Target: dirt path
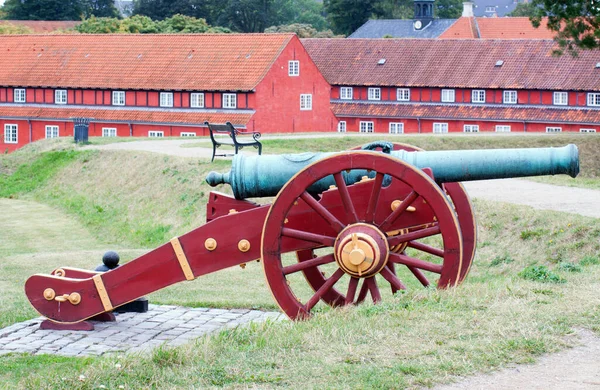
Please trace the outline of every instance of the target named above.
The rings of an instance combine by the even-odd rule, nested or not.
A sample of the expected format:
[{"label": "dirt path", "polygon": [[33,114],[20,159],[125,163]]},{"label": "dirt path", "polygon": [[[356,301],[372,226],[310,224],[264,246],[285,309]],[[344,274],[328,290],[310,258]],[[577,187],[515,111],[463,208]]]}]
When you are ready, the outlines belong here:
[{"label": "dirt path", "polygon": [[[491,374],[480,374],[455,384],[436,387],[436,390],[493,389],[538,389],[542,390],[585,389],[600,389],[600,339],[588,331],[582,330],[575,335],[579,339],[574,341],[575,347],[555,354],[545,356],[533,365],[520,365]],[[505,179],[464,183],[471,197],[530,206],[537,209],[559,211],[600,218],[600,191],[579,188],[555,186],[518,179]],[[197,143],[197,140],[169,140],[167,141],[141,141],[118,143],[100,146],[93,146],[89,148],[112,150],[140,150],[187,157],[210,158],[212,151],[208,142],[206,148],[181,148],[184,143]]]}]

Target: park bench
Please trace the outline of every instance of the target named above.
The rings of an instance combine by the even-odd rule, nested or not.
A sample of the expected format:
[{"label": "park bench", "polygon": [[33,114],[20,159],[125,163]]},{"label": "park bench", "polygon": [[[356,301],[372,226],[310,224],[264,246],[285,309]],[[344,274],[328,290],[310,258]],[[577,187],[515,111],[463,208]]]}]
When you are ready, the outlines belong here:
[{"label": "park bench", "polygon": [[[213,152],[211,162],[214,161],[214,156],[232,156],[245,146],[252,146],[257,149],[259,156],[262,152],[262,145],[258,140],[262,135],[258,132],[254,131],[250,132],[243,132],[235,128],[229,121],[224,124],[212,124],[208,122],[204,123],[208,127],[213,147]],[[223,145],[227,145],[234,146],[235,150],[234,154],[216,154],[216,149]],[[251,135],[252,140],[248,139]]]}]

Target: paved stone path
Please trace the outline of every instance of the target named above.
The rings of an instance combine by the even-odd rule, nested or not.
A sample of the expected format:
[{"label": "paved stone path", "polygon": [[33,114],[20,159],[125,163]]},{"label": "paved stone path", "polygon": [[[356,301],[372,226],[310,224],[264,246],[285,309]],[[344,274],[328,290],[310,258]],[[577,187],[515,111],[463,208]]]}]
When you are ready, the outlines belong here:
[{"label": "paved stone path", "polygon": [[226,310],[222,309],[191,308],[161,305],[149,305],[149,311],[145,313],[116,313],[116,322],[95,322],[95,331],[71,331],[41,330],[38,325],[43,321],[42,317],[16,324],[0,330],[0,355],[16,352],[38,354],[53,354],[65,356],[96,356],[108,353],[145,352],[164,344],[170,346],[181,345],[204,335],[227,328],[231,328],[252,322],[273,321],[283,320],[285,316],[277,312],[264,312],[255,310],[239,309]]}]

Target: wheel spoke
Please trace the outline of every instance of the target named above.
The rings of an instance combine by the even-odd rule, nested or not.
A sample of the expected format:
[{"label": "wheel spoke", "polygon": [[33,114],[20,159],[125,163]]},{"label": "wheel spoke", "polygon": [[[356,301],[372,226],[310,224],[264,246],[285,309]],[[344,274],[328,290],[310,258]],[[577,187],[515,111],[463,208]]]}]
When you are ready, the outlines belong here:
[{"label": "wheel spoke", "polygon": [[341,172],[339,172],[333,175],[344,207],[349,219],[348,223],[354,223],[358,222],[358,217],[350,196],[346,183]]},{"label": "wheel spoke", "polygon": [[[391,285],[392,287],[392,292],[395,293],[399,290],[406,290],[406,287],[394,273],[395,272],[392,272],[390,268],[386,267],[384,267],[380,273]],[[393,264],[388,263],[388,265],[394,266],[393,265]]]},{"label": "wheel spoke", "polygon": [[334,254],[329,254],[327,255],[318,257],[308,260],[297,263],[283,268],[283,274],[286,275],[310,268],[325,264],[331,263],[335,261]]},{"label": "wheel spoke", "polygon": [[363,282],[357,299],[356,304],[358,304],[364,301],[368,292],[368,286],[367,279],[363,279]]},{"label": "wheel spoke", "polygon": [[322,244],[328,247],[332,247],[335,242],[335,238],[318,234],[303,231],[294,229],[287,228],[283,228],[281,234],[286,237],[298,239],[305,241]]},{"label": "wheel spoke", "polygon": [[381,296],[375,277],[371,277],[367,279],[368,288],[371,294],[374,303],[377,303],[381,301]]},{"label": "wheel spoke", "polygon": [[388,237],[388,246],[392,247],[405,242],[413,241],[419,239],[436,235],[441,233],[441,230],[438,224],[435,226],[408,233],[396,236]]},{"label": "wheel spoke", "polygon": [[359,279],[354,277],[351,277],[349,284],[348,289],[345,300],[345,304],[347,305],[353,302],[355,297]]},{"label": "wheel spoke", "polygon": [[441,249],[436,248],[416,241],[412,241],[408,242],[408,247],[409,247],[431,254],[440,257],[444,257],[444,251]]},{"label": "wheel spoke", "polygon": [[337,270],[316,292],[308,301],[305,306],[306,311],[309,312],[318,302],[325,293],[332,288],[339,279],[344,275],[344,271],[338,268]]},{"label": "wheel spoke", "polygon": [[304,200],[309,206],[335,229],[338,234],[345,226],[332,214],[323,206],[306,191],[301,194],[300,198]]},{"label": "wheel spoke", "polygon": [[426,276],[424,275],[422,271],[417,268],[410,266],[408,268],[424,287],[429,287],[430,283]]},{"label": "wheel spoke", "polygon": [[436,273],[441,274],[442,270],[442,265],[432,263],[410,257],[402,254],[390,253],[389,261],[396,263],[402,264],[424,270]]},{"label": "wheel spoke", "polygon": [[415,191],[412,191],[401,203],[384,221],[380,226],[380,229],[384,230],[384,231],[388,229],[400,216],[419,196]]},{"label": "wheel spoke", "polygon": [[366,222],[372,223],[375,218],[375,213],[381,190],[384,177],[383,173],[378,172],[375,177],[373,184],[371,195],[370,197],[366,214]]}]

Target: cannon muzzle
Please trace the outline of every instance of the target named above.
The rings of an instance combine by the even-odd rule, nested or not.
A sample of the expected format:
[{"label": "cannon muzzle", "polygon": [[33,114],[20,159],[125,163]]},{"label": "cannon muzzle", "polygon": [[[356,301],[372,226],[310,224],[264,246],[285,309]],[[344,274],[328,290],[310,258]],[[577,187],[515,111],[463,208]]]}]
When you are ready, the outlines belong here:
[{"label": "cannon muzzle", "polygon": [[[436,182],[441,183],[535,176],[563,174],[576,177],[579,172],[579,158],[577,145],[570,144],[559,148],[539,148],[439,151],[429,151],[409,152],[401,150],[391,151],[390,155],[421,169],[429,167],[432,171]],[[213,187],[222,184],[230,184],[236,199],[274,196],[294,175],[305,167],[317,161],[337,153],[302,153],[298,154],[252,156],[237,155],[233,158],[231,171],[226,173],[210,172],[205,180]],[[362,170],[354,170],[343,173],[347,184],[356,183],[363,176],[373,177],[375,173]],[[316,192],[324,191],[335,182],[332,176],[316,182],[309,190]],[[355,152],[337,152],[341,153],[357,153]]]}]

